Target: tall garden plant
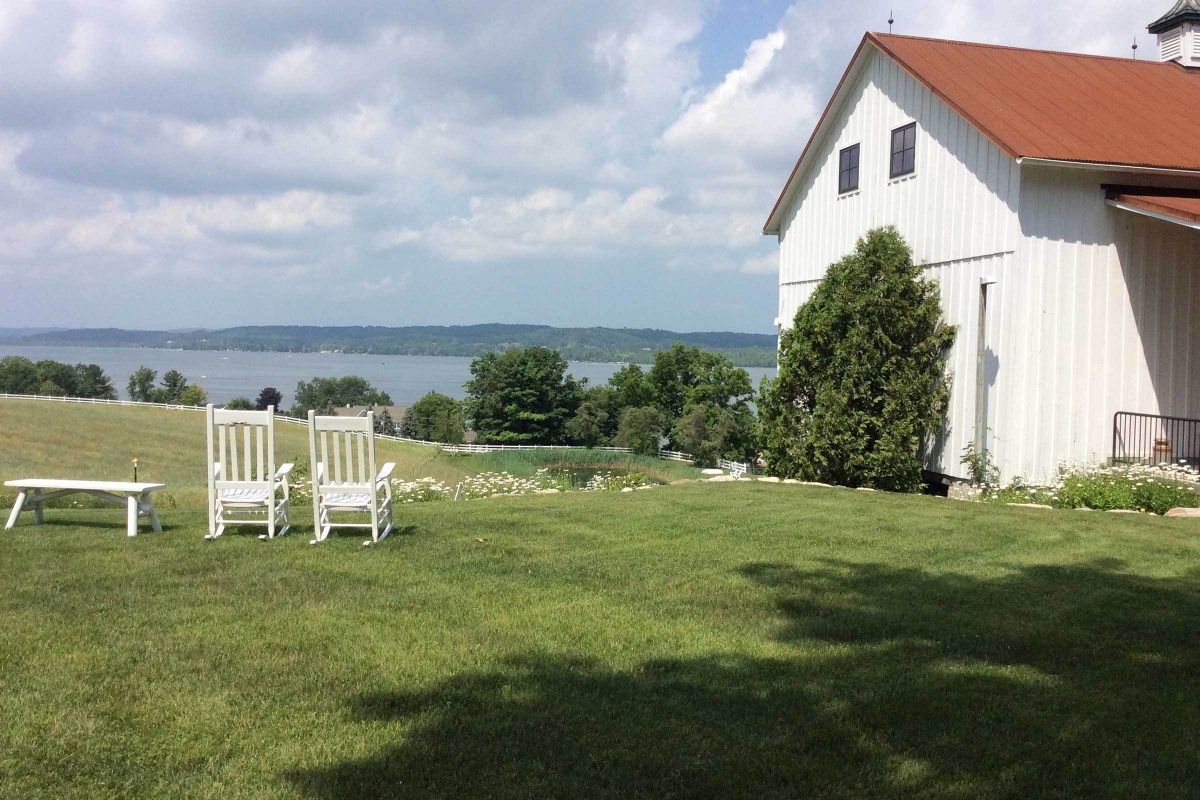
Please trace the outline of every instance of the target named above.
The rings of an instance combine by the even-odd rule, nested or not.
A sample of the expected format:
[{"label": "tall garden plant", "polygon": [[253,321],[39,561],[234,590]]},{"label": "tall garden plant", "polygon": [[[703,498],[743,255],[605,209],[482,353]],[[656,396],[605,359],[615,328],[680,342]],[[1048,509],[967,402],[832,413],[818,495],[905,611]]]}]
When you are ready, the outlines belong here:
[{"label": "tall garden plant", "polygon": [[911,250],[894,228],[875,229],[859,240],[853,253],[831,266],[811,298],[797,312],[793,326],[781,336],[778,375],[774,381],[764,381],[759,401],[764,455],[773,474],[851,486],[867,486],[896,491],[916,491],[922,486],[922,453],[931,438],[942,431],[950,387],[945,361],[957,329],[943,322],[937,285],[921,276],[921,268],[913,263]]}]

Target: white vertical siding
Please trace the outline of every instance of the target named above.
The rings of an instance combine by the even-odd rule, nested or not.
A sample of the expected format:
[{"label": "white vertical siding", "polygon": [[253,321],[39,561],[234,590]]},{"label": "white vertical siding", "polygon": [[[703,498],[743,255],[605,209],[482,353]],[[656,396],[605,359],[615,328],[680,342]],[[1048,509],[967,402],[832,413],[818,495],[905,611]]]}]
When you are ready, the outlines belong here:
[{"label": "white vertical siding", "polygon": [[[1014,252],[1021,237],[1016,213],[1020,192],[1020,168],[985,137],[885,55],[873,53],[843,91],[845,100],[823,140],[814,143],[813,163],[785,214],[780,234],[780,285],[779,318],[783,327],[789,327],[799,306],[808,299],[828,266],[850,252],[861,235],[875,227],[894,224],[913,248],[915,260],[931,265],[926,272],[940,283],[946,321],[959,326],[959,336],[949,359],[953,385],[947,435],[930,458],[929,467],[948,474],[961,474],[960,453],[974,435],[977,317],[980,277],[989,276],[1004,280],[1014,268]],[[915,120],[918,132],[915,174],[894,180],[889,179],[891,130]],[[860,143],[860,191],[838,197],[838,156],[841,148]],[[989,329],[1000,335],[1000,294],[992,296]]]},{"label": "white vertical siding", "polygon": [[[821,278],[827,266],[850,252],[858,238],[869,229],[894,224],[912,247],[917,261],[935,264],[1012,251],[1019,237],[1015,211],[1019,193],[1019,167],[980,133],[890,59],[876,52],[867,56],[856,80],[842,89],[845,100],[823,140],[814,144],[812,163],[783,219],[780,234],[781,286]],[[896,127],[916,121],[918,133],[915,174],[889,180],[890,134]],[[861,144],[859,192],[838,196],[838,154],[843,147]],[[786,327],[794,316],[795,308],[781,304],[781,321]]]},{"label": "white vertical siding", "polygon": [[1132,183],[1128,176],[1027,166],[1023,175],[1019,218],[1025,239],[1018,253],[1016,270],[1001,291],[1019,298],[1013,309],[1006,312],[997,348],[999,362],[998,393],[990,420],[998,438],[995,453],[1006,477],[1021,475],[1038,481],[1051,477],[1060,463],[1095,463],[1110,456],[1113,414],[1120,411],[1200,417],[1200,373],[1190,363],[1200,349],[1200,232],[1106,206],[1102,183]]}]

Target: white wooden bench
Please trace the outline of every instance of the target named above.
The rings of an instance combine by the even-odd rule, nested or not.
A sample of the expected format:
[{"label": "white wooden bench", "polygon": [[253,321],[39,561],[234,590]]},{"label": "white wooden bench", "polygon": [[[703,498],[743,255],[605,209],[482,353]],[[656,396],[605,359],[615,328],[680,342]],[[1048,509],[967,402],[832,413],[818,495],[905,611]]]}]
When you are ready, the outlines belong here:
[{"label": "white wooden bench", "polygon": [[5,486],[19,490],[12,510],[5,526],[5,530],[13,528],[22,510],[33,510],[36,523],[43,523],[43,505],[45,501],[76,493],[83,493],[125,506],[127,510],[127,536],[134,537],[137,533],[138,516],[147,516],[154,531],[162,531],[161,526],[152,502],[151,492],[164,488],[166,484],[54,479],[21,479],[4,482]]}]

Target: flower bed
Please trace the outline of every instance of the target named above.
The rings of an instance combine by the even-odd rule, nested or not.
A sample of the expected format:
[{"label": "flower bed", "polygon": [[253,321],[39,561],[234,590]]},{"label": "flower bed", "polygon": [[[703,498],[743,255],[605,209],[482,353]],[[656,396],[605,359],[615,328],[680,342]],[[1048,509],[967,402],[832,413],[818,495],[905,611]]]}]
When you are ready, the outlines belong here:
[{"label": "flower bed", "polygon": [[[416,503],[452,500],[469,500],[500,496],[515,496],[576,490],[581,491],[615,491],[654,484],[647,476],[637,472],[623,474],[611,472],[599,472],[591,476],[585,484],[579,485],[570,471],[540,468],[531,477],[518,477],[504,471],[490,471],[467,477],[456,485],[443,482],[431,477],[410,480],[392,479],[394,503]],[[311,501],[311,484],[307,481],[307,470],[300,464],[293,474],[300,473],[300,480],[293,479],[292,498],[297,503]]]},{"label": "flower bed", "polygon": [[1018,480],[1005,487],[984,486],[979,489],[979,499],[985,502],[1006,503],[1031,503],[1069,509],[1084,508],[1107,511],[1124,510],[1163,514],[1174,507],[1193,507],[1200,504],[1200,472],[1181,461],[1177,464],[1147,465],[1118,465],[1079,467],[1061,467],[1056,482],[1047,486],[1026,485]]}]

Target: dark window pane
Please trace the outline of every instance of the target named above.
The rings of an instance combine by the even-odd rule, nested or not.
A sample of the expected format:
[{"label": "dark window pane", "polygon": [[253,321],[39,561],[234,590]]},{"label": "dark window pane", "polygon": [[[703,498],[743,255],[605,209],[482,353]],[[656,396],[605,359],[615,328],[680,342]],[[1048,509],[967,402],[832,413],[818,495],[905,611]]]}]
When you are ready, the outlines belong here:
[{"label": "dark window pane", "polygon": [[852,189],[857,189],[859,181],[859,172],[858,167],[853,167],[849,173],[849,187]]},{"label": "dark window pane", "polygon": [[860,152],[858,146],[854,146],[850,152],[850,162],[849,166],[856,169],[859,165],[859,158]]},{"label": "dark window pane", "polygon": [[907,150],[904,155],[903,164],[903,169],[906,173],[915,171],[915,150]]},{"label": "dark window pane", "polygon": [[840,156],[840,169],[844,170],[848,167],[849,159],[849,150],[842,150]]},{"label": "dark window pane", "polygon": [[905,128],[904,139],[904,144],[905,148],[911,149],[915,147],[915,138],[916,130],[915,125]]},{"label": "dark window pane", "polygon": [[899,130],[893,132],[892,137],[892,152],[895,153],[903,148],[903,131]]},{"label": "dark window pane", "polygon": [[903,173],[903,157],[902,153],[897,153],[892,156],[891,176],[895,177]]}]

